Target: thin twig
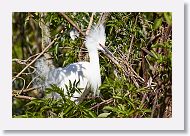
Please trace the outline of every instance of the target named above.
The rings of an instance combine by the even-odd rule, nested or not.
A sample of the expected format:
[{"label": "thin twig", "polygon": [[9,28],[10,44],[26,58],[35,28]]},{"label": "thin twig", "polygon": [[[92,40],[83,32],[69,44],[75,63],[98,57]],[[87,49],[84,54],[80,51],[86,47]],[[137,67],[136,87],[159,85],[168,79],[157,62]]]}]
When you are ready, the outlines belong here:
[{"label": "thin twig", "polygon": [[141,50],[142,50],[147,54],[148,54],[152,57],[156,58],[156,56],[145,47],[141,48]]},{"label": "thin twig", "polygon": [[134,75],[135,73],[135,76],[139,78],[143,83],[144,81],[144,79],[138,75],[135,71],[129,64],[126,60],[124,61],[123,59],[124,64],[128,66],[127,67],[131,70]]},{"label": "thin twig", "polygon": [[102,12],[98,22],[97,24],[105,24],[107,20],[111,14],[110,12]]},{"label": "thin twig", "polygon": [[12,61],[18,63],[18,64],[22,64],[22,65],[26,64],[26,60],[16,59],[12,59]]},{"label": "thin twig", "polygon": [[25,61],[28,62],[29,61],[33,58],[39,55],[41,53],[37,53],[37,54],[31,56]]},{"label": "thin twig", "polygon": [[90,110],[95,109],[104,104],[108,104],[112,102],[113,100],[113,98],[111,98],[109,99],[97,104],[89,109],[92,109]]},{"label": "thin twig", "polygon": [[[26,93],[34,90],[37,89],[41,88],[43,86],[38,86],[40,87],[34,87],[26,89],[23,90],[22,93]],[[13,94],[19,94],[17,93],[21,90],[13,90]]]},{"label": "thin twig", "polygon": [[74,27],[84,36],[85,36],[85,33],[83,32],[82,31],[69,17],[64,13],[62,12],[60,12],[60,16],[61,15]]},{"label": "thin twig", "polygon": [[132,36],[129,49],[127,56],[127,59],[126,59],[128,62],[129,58],[131,51],[134,38],[134,35],[132,35]]},{"label": "thin twig", "polygon": [[18,63],[18,64],[22,64],[25,65],[23,64],[27,65],[25,64],[32,59],[32,58],[37,56],[41,53],[37,53],[37,54],[31,56],[27,59],[26,60],[16,59],[12,59],[12,61]]},{"label": "thin twig", "polygon": [[[113,54],[108,50],[107,49],[107,48],[100,44],[99,44],[105,51],[100,50],[107,56],[105,57],[107,57],[120,69],[125,73],[128,73],[126,70],[125,66],[121,65]],[[131,66],[128,65],[130,64],[126,63],[128,62],[123,60],[122,62],[124,62],[127,66],[127,67],[131,69],[132,73],[133,73],[143,81],[144,81],[133,69]],[[139,84],[138,84],[133,76],[131,76],[131,77],[137,88],[139,88]]]},{"label": "thin twig", "polygon": [[21,94],[25,87],[25,79],[21,77],[17,77],[23,80],[23,84],[24,84],[21,90],[19,90],[19,94]]},{"label": "thin twig", "polygon": [[29,84],[27,85],[26,89],[30,88],[29,87],[35,79],[39,77],[39,75],[37,76],[31,80]]},{"label": "thin twig", "polygon": [[34,63],[37,59],[41,57],[50,46],[52,46],[57,39],[56,37],[50,44],[46,47],[45,48],[36,58],[32,61],[19,73],[14,77],[12,81],[13,81],[21,75],[28,67]]},{"label": "thin twig", "polygon": [[36,99],[36,98],[28,96],[18,95],[13,95],[13,97],[21,99],[32,100]]},{"label": "thin twig", "polygon": [[88,35],[90,31],[93,21],[93,18],[95,14],[95,12],[93,12],[90,18],[90,20],[86,31],[86,35]]},{"label": "thin twig", "polygon": [[158,99],[157,96],[158,98],[157,94],[157,92],[154,99],[154,101],[151,114],[151,118],[155,117],[154,116],[154,114],[156,107],[156,105],[158,100],[156,99]]},{"label": "thin twig", "polygon": [[[90,19],[86,32],[85,32],[87,36],[89,34],[93,21],[93,17],[95,13],[93,12],[90,18]],[[84,58],[85,52],[83,50],[84,46],[84,42],[80,47],[80,50],[78,56],[79,60],[82,60],[83,56]]]},{"label": "thin twig", "polygon": [[[36,72],[36,68],[35,68],[31,66],[29,67],[33,69],[33,71],[32,72],[28,72],[28,73],[23,72],[22,75],[31,75],[35,73]],[[13,72],[13,74],[17,74],[17,72]]]},{"label": "thin twig", "polygon": [[[133,43],[134,39],[134,35],[132,35],[132,36],[129,49],[127,56],[127,61],[128,61],[132,48]],[[134,28],[132,29],[135,29],[138,17],[138,16],[137,14],[135,21]]]},{"label": "thin twig", "polygon": [[142,108],[143,108],[145,100],[147,96],[146,92],[143,96],[142,101],[141,99],[141,103],[139,107]]}]

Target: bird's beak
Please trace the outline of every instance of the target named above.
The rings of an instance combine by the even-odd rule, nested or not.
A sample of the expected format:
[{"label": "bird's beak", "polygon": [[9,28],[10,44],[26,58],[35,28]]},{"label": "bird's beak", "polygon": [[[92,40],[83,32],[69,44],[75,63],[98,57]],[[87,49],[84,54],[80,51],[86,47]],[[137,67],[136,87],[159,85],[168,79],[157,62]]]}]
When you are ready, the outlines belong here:
[{"label": "bird's beak", "polygon": [[103,45],[99,44],[100,46],[103,50],[101,50],[115,65],[120,66],[115,56]]},{"label": "bird's beak", "polygon": [[[114,57],[114,55],[104,45],[101,44],[99,44],[102,49],[101,50],[104,54],[108,54],[109,56]],[[103,49],[103,50],[102,50]]]}]

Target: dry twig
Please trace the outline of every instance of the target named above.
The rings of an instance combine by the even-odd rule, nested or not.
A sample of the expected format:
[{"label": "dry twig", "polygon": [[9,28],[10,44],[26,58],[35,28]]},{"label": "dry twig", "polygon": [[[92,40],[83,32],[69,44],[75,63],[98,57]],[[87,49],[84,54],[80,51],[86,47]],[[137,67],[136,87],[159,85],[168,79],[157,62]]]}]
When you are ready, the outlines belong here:
[{"label": "dry twig", "polygon": [[90,18],[89,24],[86,31],[86,35],[88,35],[90,30],[93,23],[93,18],[95,14],[95,12],[93,12]]},{"label": "dry twig", "polygon": [[80,32],[84,37],[85,35],[84,31],[83,33],[82,31],[69,17],[64,13],[62,12],[60,12],[60,16],[61,15],[74,27],[79,31],[77,32]]},{"label": "dry twig", "polygon": [[[127,56],[127,61],[128,61],[132,48],[134,37],[134,35],[132,35],[132,36],[129,49]],[[135,21],[134,28],[132,29],[135,29],[138,17],[138,16],[137,14]]]},{"label": "dry twig", "polygon": [[32,100],[36,99],[37,98],[27,96],[19,95],[13,95],[13,97],[21,99]]},{"label": "dry twig", "polygon": [[113,98],[111,98],[109,99],[97,104],[90,108],[91,110],[94,109],[95,109],[103,105],[104,104],[108,104],[112,102],[113,102]]},{"label": "dry twig", "polygon": [[[22,90],[22,93],[26,93],[40,88],[43,86],[38,86],[40,87],[34,87]],[[20,90],[13,90],[13,94],[18,94]]]}]

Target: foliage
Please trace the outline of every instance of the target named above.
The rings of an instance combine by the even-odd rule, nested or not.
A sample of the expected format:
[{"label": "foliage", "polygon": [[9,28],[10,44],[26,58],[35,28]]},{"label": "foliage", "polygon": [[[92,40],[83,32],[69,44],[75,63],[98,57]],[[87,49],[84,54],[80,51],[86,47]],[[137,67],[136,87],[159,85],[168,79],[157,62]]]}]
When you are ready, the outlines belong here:
[{"label": "foliage", "polygon": [[[70,98],[75,91],[81,91],[77,87],[78,81],[66,87],[68,94],[64,95],[63,90],[54,85],[46,89],[46,93],[44,97],[36,97],[36,91],[24,92],[21,95],[37,98],[32,100],[20,99],[13,96],[12,113],[13,118],[98,118],[131,118],[172,117],[172,35],[172,13],[165,13],[149,12],[137,13],[133,13],[111,13],[105,24],[106,28],[106,46],[113,54],[122,67],[115,66],[104,54],[100,53],[100,60],[102,84],[100,88],[101,96],[92,98],[91,94],[80,103],[73,102]],[[13,41],[12,54],[13,60],[18,59],[21,61],[13,61],[12,67],[13,73],[13,77],[17,74],[30,62],[35,58],[30,57],[42,51],[41,44],[42,40],[41,35],[41,30],[39,26],[40,17],[40,13],[13,13]],[[47,51],[52,55],[53,61],[56,67],[64,67],[71,63],[83,60],[88,60],[86,52],[83,52],[82,60],[79,52],[83,51],[84,36],[80,35],[77,39],[73,40],[69,37],[69,32],[74,28],[65,18],[58,13],[48,13],[44,21],[50,23],[51,40],[58,36],[58,41]],[[32,83],[33,68],[29,67],[20,77],[13,82],[13,92],[31,87]],[[84,33],[86,30],[92,13],[65,13]],[[49,98],[48,95],[55,92],[62,97],[59,99]],[[93,24],[96,24],[100,18],[101,14],[97,12],[94,16]]]}]

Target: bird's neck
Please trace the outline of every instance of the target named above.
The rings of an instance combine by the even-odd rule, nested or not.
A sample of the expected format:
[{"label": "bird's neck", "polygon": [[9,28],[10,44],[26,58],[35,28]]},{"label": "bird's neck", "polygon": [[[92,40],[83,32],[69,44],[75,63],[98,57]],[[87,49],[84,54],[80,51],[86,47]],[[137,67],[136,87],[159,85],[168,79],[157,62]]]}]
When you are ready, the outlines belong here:
[{"label": "bird's neck", "polygon": [[96,69],[97,72],[100,73],[100,69],[99,60],[98,51],[92,51],[94,52],[89,52],[90,62],[91,67],[92,69]]},{"label": "bird's neck", "polygon": [[[90,62],[90,69],[89,73],[90,72],[92,76],[89,77],[92,79],[90,79],[93,84],[92,88],[93,87],[94,89],[92,90],[97,91],[98,87],[102,84],[101,83],[100,68],[99,61],[98,51],[92,51],[94,52],[89,52]],[[93,92],[96,93],[98,92]]]}]

